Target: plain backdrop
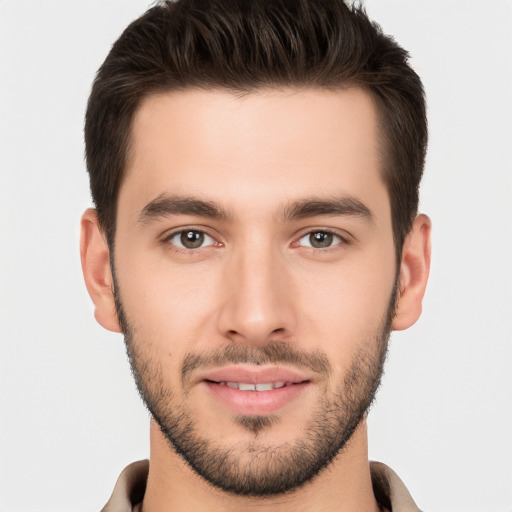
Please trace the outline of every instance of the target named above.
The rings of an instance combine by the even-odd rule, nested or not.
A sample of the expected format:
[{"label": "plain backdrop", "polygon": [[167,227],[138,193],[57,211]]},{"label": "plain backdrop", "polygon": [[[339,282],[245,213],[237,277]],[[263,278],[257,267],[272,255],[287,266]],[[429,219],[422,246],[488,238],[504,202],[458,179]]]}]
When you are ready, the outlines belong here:
[{"label": "plain backdrop", "polygon": [[[148,415],[138,397],[127,365],[122,337],[105,331],[96,324],[81,275],[78,250],[79,220],[82,211],[91,205],[83,156],[83,115],[93,76],[122,29],[149,6],[149,0],[38,0],[0,0],[0,512],[99,510],[108,499],[120,470],[130,462],[148,456]],[[411,62],[423,79],[428,98],[431,137],[420,208],[433,218],[433,265],[422,318],[410,331],[393,335],[385,379],[369,418],[371,458],[386,462],[402,477],[420,507],[431,512],[512,512],[512,126],[512,2],[508,0],[367,0],[367,11],[411,53]]]}]

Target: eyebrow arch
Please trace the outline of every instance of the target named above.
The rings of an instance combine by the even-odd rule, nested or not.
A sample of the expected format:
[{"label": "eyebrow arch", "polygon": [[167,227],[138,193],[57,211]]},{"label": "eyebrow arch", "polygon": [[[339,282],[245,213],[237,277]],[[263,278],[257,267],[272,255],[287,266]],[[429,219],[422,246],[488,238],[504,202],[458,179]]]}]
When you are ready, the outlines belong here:
[{"label": "eyebrow arch", "polygon": [[190,215],[226,221],[231,217],[227,211],[214,202],[192,197],[162,194],[144,206],[139,215],[137,222],[146,223],[171,215]]},{"label": "eyebrow arch", "polygon": [[372,222],[374,217],[370,209],[359,200],[351,196],[342,196],[331,198],[311,198],[292,203],[285,207],[283,214],[285,220],[298,220],[310,217],[319,216],[352,216],[359,217]]}]

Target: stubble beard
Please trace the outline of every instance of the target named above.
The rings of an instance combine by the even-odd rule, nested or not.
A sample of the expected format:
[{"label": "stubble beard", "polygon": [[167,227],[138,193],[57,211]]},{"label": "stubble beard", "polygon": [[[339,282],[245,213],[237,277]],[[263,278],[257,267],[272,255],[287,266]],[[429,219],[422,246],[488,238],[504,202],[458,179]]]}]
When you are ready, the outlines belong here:
[{"label": "stubble beard", "polygon": [[[214,439],[210,439],[198,432],[192,413],[187,407],[186,400],[179,401],[165,380],[160,361],[151,355],[144,340],[136,339],[123,308],[116,282],[115,293],[117,315],[124,334],[127,352],[137,387],[146,406],[173,450],[200,476],[212,485],[232,495],[255,497],[268,497],[291,492],[309,482],[342,453],[351,437],[372,404],[381,381],[396,301],[396,286],[393,292],[386,314],[376,332],[361,344],[348,370],[334,393],[322,393],[300,439],[279,445],[272,445],[258,442],[258,434],[278,421],[277,416],[239,416],[235,418],[237,425],[254,434],[254,440],[243,445],[222,446]],[[316,359],[327,359],[323,353],[306,354],[296,351],[288,342],[270,341],[267,345],[260,347],[233,345],[205,356],[191,354],[197,365],[215,360],[227,363],[274,364],[294,362],[303,366]],[[184,360],[182,375],[186,372]],[[326,373],[331,364],[327,361]]]}]

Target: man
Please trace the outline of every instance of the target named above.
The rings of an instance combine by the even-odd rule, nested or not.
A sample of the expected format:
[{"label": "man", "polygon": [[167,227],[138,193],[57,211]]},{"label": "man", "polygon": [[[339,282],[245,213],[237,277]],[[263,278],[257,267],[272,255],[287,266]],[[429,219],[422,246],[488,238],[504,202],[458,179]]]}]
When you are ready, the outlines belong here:
[{"label": "man", "polygon": [[430,261],[430,220],[417,212],[418,189],[423,167],[427,136],[423,90],[402,49],[368,20],[364,12],[340,1],[300,0],[212,1],[180,0],[156,5],[124,31],[100,69],[89,100],[85,129],[87,165],[96,209],[86,211],[82,220],[81,256],[86,284],[95,305],[96,320],[107,329],[123,333],[137,386],[152,416],[150,462],[138,462],[125,469],[105,510],[181,511],[224,510],[418,511],[401,480],[385,465],[367,461],[366,415],[380,383],[390,331],[409,328],[420,316]]}]

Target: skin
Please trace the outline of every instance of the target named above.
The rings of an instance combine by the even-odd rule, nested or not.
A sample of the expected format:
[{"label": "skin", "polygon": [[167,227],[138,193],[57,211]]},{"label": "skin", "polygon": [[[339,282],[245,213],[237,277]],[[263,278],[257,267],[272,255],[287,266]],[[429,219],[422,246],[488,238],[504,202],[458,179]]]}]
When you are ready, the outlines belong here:
[{"label": "skin", "polygon": [[[134,120],[131,158],[119,195],[115,249],[115,266],[123,307],[136,339],[143,340],[153,363],[157,360],[166,384],[194,418],[197,433],[225,447],[236,446],[239,458],[249,457],[243,449],[250,443],[273,447],[299,440],[321,396],[334,393],[363,346],[379,332],[388,307],[396,275],[389,196],[380,175],[379,130],[375,105],[368,93],[355,88],[341,91],[303,90],[267,90],[240,96],[224,91],[189,91],[155,95],[144,100]],[[151,463],[143,511],[260,510],[376,511],[368,464],[366,422],[363,418],[345,449],[316,478],[293,492],[264,500],[230,495],[213,487],[195,474],[173,450],[154,421],[151,425]],[[207,353],[233,344],[261,348],[271,341],[288,343],[299,351],[324,353],[333,370],[322,386],[313,380],[304,392],[274,413],[279,420],[257,433],[239,426],[234,415],[200,385],[181,382],[181,364],[188,353]],[[405,242],[399,271],[400,291],[392,329],[408,329],[419,317],[430,265],[430,220],[419,214]],[[107,329],[121,331],[115,311],[108,247],[94,210],[87,210],[82,219],[81,255],[86,285],[95,304],[96,320]],[[200,213],[144,215],[151,203],[165,196],[194,198],[216,203],[227,215],[215,219]],[[364,207],[371,215],[312,212],[296,218],[284,215],[292,205],[313,199],[320,201],[349,199]],[[179,236],[171,236],[183,228],[205,231],[208,237],[204,246],[194,250],[179,248]],[[335,234],[331,247],[313,249],[309,233],[329,231]]]}]

